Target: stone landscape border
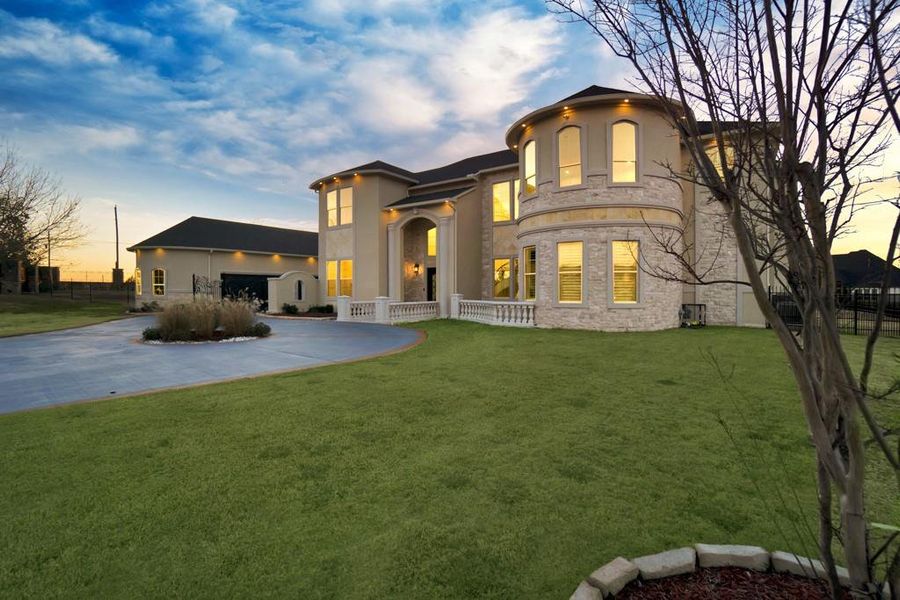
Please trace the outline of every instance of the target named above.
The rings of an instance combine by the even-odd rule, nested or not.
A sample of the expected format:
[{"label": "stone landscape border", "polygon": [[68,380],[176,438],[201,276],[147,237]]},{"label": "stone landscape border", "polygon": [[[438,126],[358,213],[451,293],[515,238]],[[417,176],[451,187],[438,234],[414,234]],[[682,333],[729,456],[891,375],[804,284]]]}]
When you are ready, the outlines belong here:
[{"label": "stone landscape border", "polygon": [[[819,560],[803,557],[790,552],[778,551],[770,552],[759,546],[700,544],[689,547],[684,547],[629,560],[619,557],[595,570],[577,588],[569,600],[600,600],[606,598],[613,598],[627,585],[638,578],[648,581],[694,572],[698,567],[736,567],[765,572],[786,573],[805,577],[827,579],[825,568]],[[845,567],[836,567],[841,585],[849,585],[849,574]],[[891,596],[883,593],[887,599]]]}]

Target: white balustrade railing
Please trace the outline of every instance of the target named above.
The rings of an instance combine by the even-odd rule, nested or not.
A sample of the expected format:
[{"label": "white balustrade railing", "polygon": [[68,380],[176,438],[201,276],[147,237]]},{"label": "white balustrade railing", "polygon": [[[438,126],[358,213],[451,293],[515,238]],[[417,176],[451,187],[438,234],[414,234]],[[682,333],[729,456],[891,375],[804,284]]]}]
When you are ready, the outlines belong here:
[{"label": "white balustrade railing", "polygon": [[375,301],[354,301],[350,303],[349,320],[353,321],[372,322],[376,321],[375,308]]},{"label": "white balustrade railing", "polygon": [[438,301],[422,301],[420,302],[391,302],[389,308],[389,319],[391,323],[419,321],[438,318],[440,315],[440,306]]},{"label": "white balustrade railing", "polygon": [[535,327],[535,308],[532,302],[502,301],[459,300],[459,319],[494,325],[525,327]]}]

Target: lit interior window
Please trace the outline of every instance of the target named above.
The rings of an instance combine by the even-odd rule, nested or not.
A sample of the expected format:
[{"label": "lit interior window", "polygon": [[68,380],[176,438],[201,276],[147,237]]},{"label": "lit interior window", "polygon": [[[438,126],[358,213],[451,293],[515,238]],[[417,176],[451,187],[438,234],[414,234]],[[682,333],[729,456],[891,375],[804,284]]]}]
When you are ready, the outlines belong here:
[{"label": "lit interior window", "polygon": [[[724,172],[721,164],[719,151],[717,145],[714,145],[706,149],[706,153],[713,164],[720,178],[724,176]],[[724,149],[726,164],[729,169],[733,168],[734,164],[734,148],[730,145],[726,145]]]},{"label": "lit interior window", "polygon": [[353,188],[351,187],[340,188],[340,224],[343,225],[351,224],[353,220]]},{"label": "lit interior window", "polygon": [[152,290],[152,294],[155,296],[160,296],[165,295],[166,282],[165,269],[157,268],[152,270],[151,274]]},{"label": "lit interior window", "polygon": [[635,124],[625,121],[619,121],[612,126],[612,181],[618,183],[635,182],[637,170],[636,155],[636,138],[637,128]]},{"label": "lit interior window", "polygon": [[340,289],[341,295],[348,296],[352,296],[353,261],[349,259],[340,260]]},{"label": "lit interior window", "polygon": [[517,178],[513,183],[514,187],[513,196],[513,218],[518,220],[519,214],[519,199],[521,191],[521,180]]},{"label": "lit interior window", "polygon": [[510,220],[510,189],[509,182],[494,183],[492,187],[493,203],[493,222]]},{"label": "lit interior window", "polygon": [[328,296],[332,297],[337,295],[337,261],[330,260],[326,262],[327,295]]},{"label": "lit interior window", "polygon": [[536,246],[528,246],[523,249],[524,292],[524,300],[534,300],[536,289]]},{"label": "lit interior window", "polygon": [[583,243],[579,241],[573,242],[561,242],[557,243],[558,266],[558,302],[563,303],[582,303],[582,275]]},{"label": "lit interior window", "polygon": [[135,295],[138,296],[142,295],[142,276],[140,268],[136,268],[134,272],[134,277]]},{"label": "lit interior window", "polygon": [[338,194],[337,190],[332,190],[327,193],[326,199],[327,209],[327,223],[330,228],[338,225]]},{"label": "lit interior window", "polygon": [[536,156],[535,143],[532,139],[523,146],[524,164],[524,171],[525,193],[527,196],[536,192]]},{"label": "lit interior window", "polygon": [[612,241],[613,278],[613,303],[636,303],[638,298],[638,273],[639,241]]},{"label": "lit interior window", "polygon": [[437,231],[436,227],[433,227],[427,231],[427,254],[430,258],[436,256],[437,248]]},{"label": "lit interior window", "polygon": [[578,185],[582,184],[581,155],[580,130],[578,127],[570,126],[561,130],[558,135],[559,181],[559,187]]},{"label": "lit interior window", "polygon": [[510,299],[510,294],[511,265],[509,257],[508,258],[494,259],[493,290],[493,298]]}]

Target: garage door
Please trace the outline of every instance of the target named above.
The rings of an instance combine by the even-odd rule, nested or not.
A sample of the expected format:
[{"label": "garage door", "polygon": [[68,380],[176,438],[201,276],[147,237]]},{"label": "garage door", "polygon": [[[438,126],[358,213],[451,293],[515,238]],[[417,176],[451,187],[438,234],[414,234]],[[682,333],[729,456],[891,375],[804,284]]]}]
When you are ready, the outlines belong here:
[{"label": "garage door", "polygon": [[273,277],[278,277],[280,274],[231,274],[223,273],[221,276],[221,284],[222,296],[234,298],[243,294],[257,299],[263,302],[267,302],[268,298],[268,278]]}]

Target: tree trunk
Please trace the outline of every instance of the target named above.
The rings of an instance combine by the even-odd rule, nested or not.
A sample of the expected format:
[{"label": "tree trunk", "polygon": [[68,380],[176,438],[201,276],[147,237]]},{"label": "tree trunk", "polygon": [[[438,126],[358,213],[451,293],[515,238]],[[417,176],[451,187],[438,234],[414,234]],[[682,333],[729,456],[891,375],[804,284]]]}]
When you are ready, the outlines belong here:
[{"label": "tree trunk", "polygon": [[832,598],[836,600],[840,597],[841,586],[837,574],[832,547],[833,533],[831,491],[831,484],[827,469],[817,454],[817,476],[819,511],[819,536],[818,543],[820,556],[826,570]]},{"label": "tree trunk", "polygon": [[869,570],[867,527],[865,516],[865,508],[863,479],[865,466],[864,448],[861,440],[856,411],[851,409],[846,413],[846,437],[848,456],[848,469],[847,484],[843,489],[840,496],[840,506],[843,531],[844,552],[846,559],[852,587],[861,591],[870,591],[871,574]]}]

